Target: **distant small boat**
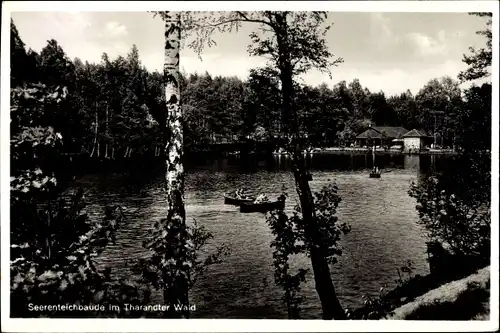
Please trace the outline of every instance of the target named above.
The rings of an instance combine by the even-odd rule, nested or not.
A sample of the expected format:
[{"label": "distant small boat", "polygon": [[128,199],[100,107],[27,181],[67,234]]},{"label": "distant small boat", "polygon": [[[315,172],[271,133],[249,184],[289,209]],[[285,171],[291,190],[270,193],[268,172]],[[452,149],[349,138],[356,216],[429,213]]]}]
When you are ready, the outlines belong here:
[{"label": "distant small boat", "polygon": [[381,177],[381,173],[380,170],[376,169],[375,168],[375,151],[376,147],[374,145],[373,147],[372,154],[374,167],[373,171],[369,174],[369,177],[372,178],[379,178]]},{"label": "distant small boat", "polygon": [[284,209],[285,204],[285,200],[276,200],[278,201],[273,201],[257,203],[253,202],[248,203],[242,203],[240,206],[240,212],[244,213],[257,212],[265,213],[272,210],[277,209]]},{"label": "distant small boat", "polygon": [[234,192],[232,192],[224,195],[225,200],[224,203],[230,205],[236,205],[238,206],[242,204],[248,203],[252,203],[254,202],[256,198],[251,196],[248,196],[244,198],[237,198]]}]

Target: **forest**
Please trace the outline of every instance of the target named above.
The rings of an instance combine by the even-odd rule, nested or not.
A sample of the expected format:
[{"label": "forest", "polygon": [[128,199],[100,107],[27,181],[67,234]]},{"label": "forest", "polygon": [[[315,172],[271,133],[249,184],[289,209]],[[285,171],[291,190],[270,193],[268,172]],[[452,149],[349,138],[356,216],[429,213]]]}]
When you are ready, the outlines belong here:
[{"label": "forest", "polygon": [[[132,156],[159,156],[162,152],[160,131],[162,107],[164,103],[162,73],[148,71],[141,63],[139,51],[134,44],[125,57],[120,56],[113,60],[103,53],[101,62],[96,64],[78,59],[70,60],[56,40],[49,40],[40,53],[26,48],[12,21],[11,26],[11,48],[12,52],[11,87],[35,82],[50,86],[67,87],[68,97],[60,108],[61,112],[50,116],[55,130],[63,136],[65,153],[82,154],[93,158],[106,159],[128,158]],[[456,116],[464,102],[458,80],[447,77],[431,79],[415,96],[409,90],[398,95],[388,96],[382,91],[374,92],[363,86],[358,79],[349,82],[341,81],[331,87],[325,84],[313,87],[296,80],[294,98],[302,134],[312,146],[346,146],[352,144],[355,136],[370,126],[401,126],[409,129],[424,129],[433,136],[435,131],[440,143],[451,147],[455,136]],[[272,140],[279,135],[281,123],[279,115],[280,97],[279,81],[269,68],[257,68],[252,70],[247,80],[234,77],[213,76],[208,73],[181,74],[182,107],[184,112],[184,142],[186,151],[208,144],[241,141],[247,138],[259,140]],[[442,115],[436,118],[432,111],[444,111]]]}]

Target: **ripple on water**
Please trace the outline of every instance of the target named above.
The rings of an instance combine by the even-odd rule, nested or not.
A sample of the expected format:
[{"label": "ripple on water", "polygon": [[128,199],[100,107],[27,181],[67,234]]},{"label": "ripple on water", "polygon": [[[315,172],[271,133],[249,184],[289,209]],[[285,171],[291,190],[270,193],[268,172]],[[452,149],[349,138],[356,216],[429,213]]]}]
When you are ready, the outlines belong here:
[{"label": "ripple on water", "polygon": [[[214,234],[214,241],[208,248],[212,250],[223,242],[231,248],[231,253],[221,264],[211,268],[205,276],[200,279],[192,292],[193,299],[197,306],[196,317],[225,318],[286,318],[286,310],[281,299],[282,291],[274,284],[271,243],[272,235],[263,215],[258,213],[241,214],[237,207],[223,204],[223,193],[238,187],[250,187],[269,194],[270,197],[279,195],[283,186],[290,196],[286,206],[287,211],[291,210],[297,200],[293,178],[290,173],[262,171],[243,174],[196,170],[188,173],[186,179],[186,208],[188,220],[195,219]],[[344,306],[356,307],[362,304],[361,294],[377,295],[382,285],[394,286],[394,281],[397,277],[396,269],[407,259],[415,261],[416,273],[423,274],[427,272],[425,249],[425,239],[420,228],[416,225],[417,215],[414,201],[407,193],[410,182],[418,177],[414,169],[396,169],[379,179],[368,179],[366,171],[313,171],[312,191],[316,191],[332,179],[337,182],[342,200],[338,209],[338,219],[351,225],[352,231],[340,241],[343,254],[332,268],[332,275],[338,296]],[[117,175],[104,178],[90,175],[79,180],[76,186],[83,186],[87,191],[89,217],[96,219],[102,216],[103,206],[107,203],[120,204],[126,207],[126,220],[118,232],[116,244],[108,246],[99,259],[100,264],[111,266],[118,275],[124,277],[130,274],[130,267],[136,259],[147,256],[142,244],[152,224],[164,216],[165,210],[161,175],[142,187],[140,196],[135,193],[127,193],[123,188],[123,181]],[[320,318],[321,310],[311,274],[302,288],[304,300],[302,314],[304,318]],[[292,262],[293,267],[310,267],[309,259],[297,256]]]}]

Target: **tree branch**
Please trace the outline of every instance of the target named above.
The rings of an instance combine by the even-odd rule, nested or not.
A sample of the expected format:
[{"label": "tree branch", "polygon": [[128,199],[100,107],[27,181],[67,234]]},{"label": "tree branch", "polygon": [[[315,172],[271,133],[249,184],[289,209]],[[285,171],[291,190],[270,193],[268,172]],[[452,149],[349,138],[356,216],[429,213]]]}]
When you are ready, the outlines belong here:
[{"label": "tree branch", "polygon": [[[269,26],[275,30],[276,30],[276,28],[274,24],[270,21],[261,20],[253,19],[248,18],[243,12],[239,11],[235,12],[240,16],[242,17],[243,21],[248,22],[264,24]],[[242,21],[241,19],[240,22]]]}]

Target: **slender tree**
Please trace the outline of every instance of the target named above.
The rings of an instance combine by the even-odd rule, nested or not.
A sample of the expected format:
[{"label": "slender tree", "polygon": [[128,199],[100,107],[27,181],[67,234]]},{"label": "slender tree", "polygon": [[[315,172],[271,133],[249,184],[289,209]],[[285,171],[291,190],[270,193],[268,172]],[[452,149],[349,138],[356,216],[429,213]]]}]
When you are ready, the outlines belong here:
[{"label": "slender tree", "polygon": [[165,188],[167,203],[167,217],[157,222],[145,246],[153,253],[147,264],[143,266],[143,278],[157,288],[162,290],[165,305],[170,305],[165,316],[170,317],[190,317],[189,292],[200,275],[204,273],[208,266],[219,262],[222,255],[228,254],[229,249],[224,245],[218,247],[217,251],[203,259],[199,259],[199,250],[214,236],[194,221],[194,226],[187,226],[184,200],[183,126],[184,122],[182,110],[180,106],[180,79],[179,62],[181,23],[181,12],[154,12],[165,21],[165,52],[164,75],[165,98],[166,104],[164,116],[160,116],[157,121],[165,125],[164,129],[166,180]]},{"label": "slender tree", "polygon": [[163,283],[165,284],[163,291],[164,303],[171,305],[171,315],[175,304],[188,305],[188,283],[189,277],[185,275],[183,265],[188,265],[185,245],[186,231],[184,197],[184,184],[182,111],[180,107],[179,64],[181,21],[181,12],[160,12],[154,14],[160,16],[165,23],[164,76],[164,82],[166,102],[165,126],[164,130],[165,146],[165,163],[166,171],[165,178],[166,182],[165,187],[167,202],[167,219],[162,219],[157,229],[164,236],[158,239],[164,244],[156,245],[157,253],[164,258],[160,259]]},{"label": "slender tree", "polygon": [[217,29],[222,32],[238,29],[243,23],[256,23],[260,30],[251,34],[252,43],[249,47],[250,56],[263,56],[269,59],[269,65],[277,69],[281,87],[282,130],[289,139],[288,148],[292,155],[296,191],[299,197],[300,205],[304,226],[304,232],[308,241],[308,253],[311,259],[314,275],[316,289],[321,301],[324,319],[345,319],[345,314],[336,295],[327,259],[329,250],[318,222],[314,205],[314,200],[308,181],[308,174],[302,152],[303,142],[299,128],[298,117],[294,103],[295,93],[294,76],[302,74],[313,68],[329,73],[329,68],[342,62],[342,59],[331,60],[333,55],[327,48],[325,36],[330,27],[321,27],[328,15],[323,12],[276,12],[272,11],[258,12],[239,12],[233,12],[202,15],[191,23],[196,22],[190,27],[197,33],[197,37],[191,46],[201,53],[205,44],[212,45],[211,34]]}]

